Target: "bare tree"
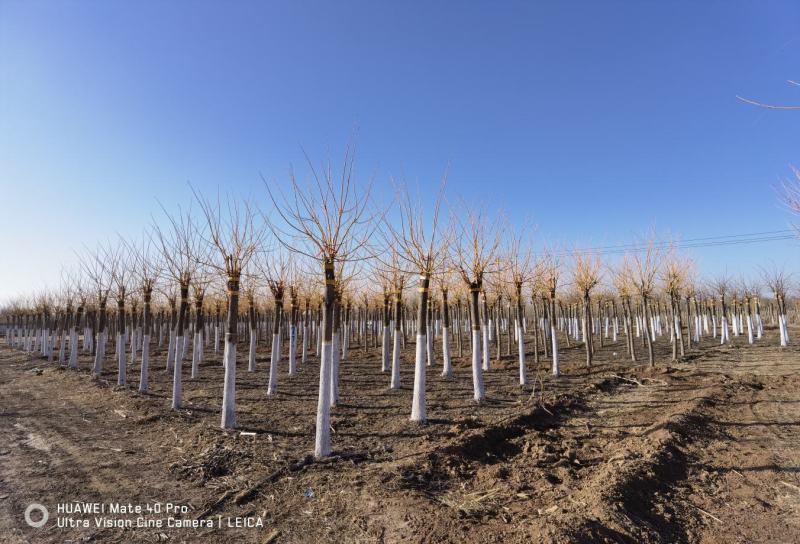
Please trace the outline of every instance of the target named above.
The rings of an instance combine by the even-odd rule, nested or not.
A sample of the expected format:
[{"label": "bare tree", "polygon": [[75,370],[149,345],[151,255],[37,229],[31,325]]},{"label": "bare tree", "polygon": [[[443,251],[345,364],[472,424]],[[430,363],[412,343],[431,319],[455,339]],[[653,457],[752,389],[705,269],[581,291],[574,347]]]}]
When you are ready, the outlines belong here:
[{"label": "bare tree", "polygon": [[243,273],[262,244],[264,231],[256,224],[254,210],[245,200],[242,204],[229,196],[223,204],[218,193],[216,201],[211,201],[195,191],[195,197],[199,204],[207,226],[207,241],[215,248],[217,257],[208,261],[208,266],[227,279],[227,315],[224,344],[223,361],[225,370],[222,406],[221,425],[222,429],[232,429],[236,427],[235,407],[238,321],[240,282]]},{"label": "bare tree", "polygon": [[623,325],[626,336],[626,344],[630,358],[634,363],[637,359],[633,329],[633,310],[631,304],[631,299],[635,291],[632,279],[632,272],[630,259],[630,255],[625,255],[617,266],[613,270],[613,282],[618,294],[623,313]]},{"label": "bare tree", "polygon": [[509,227],[509,240],[506,257],[508,264],[508,272],[506,282],[510,284],[513,289],[513,301],[515,308],[514,324],[515,329],[514,334],[517,340],[519,369],[519,382],[521,386],[527,385],[528,381],[526,361],[526,350],[524,337],[525,329],[525,317],[523,295],[523,287],[527,284],[532,282],[536,276],[532,250],[529,240],[523,243],[524,234],[532,229],[528,225],[524,225],[518,232]]},{"label": "bare tree", "polygon": [[451,321],[449,296],[453,288],[455,282],[452,272],[448,271],[438,276],[437,281],[442,298],[441,304],[442,324],[442,337],[443,363],[442,376],[446,378],[451,378],[453,373],[450,350],[450,335]]},{"label": "bare tree", "polygon": [[290,178],[292,195],[278,194],[265,182],[269,198],[282,222],[279,226],[275,220],[268,221],[270,228],[280,242],[287,248],[321,264],[325,283],[321,367],[314,453],[317,458],[327,457],[331,453],[330,434],[330,399],[333,355],[333,315],[336,298],[336,264],[360,259],[374,230],[374,216],[369,211],[371,185],[361,190],[354,181],[354,150],[352,146],[348,146],[340,173],[335,173],[331,164],[327,163],[319,170],[307,159],[311,174],[311,182],[304,185],[299,182],[293,172]]},{"label": "bare tree", "polygon": [[165,273],[179,288],[180,297],[175,334],[175,343],[173,368],[172,410],[181,409],[182,401],[182,364],[186,350],[186,342],[185,333],[188,323],[187,319],[189,291],[195,272],[200,264],[199,258],[203,253],[202,243],[204,239],[201,230],[191,216],[191,211],[179,208],[176,214],[171,214],[161,206],[167,220],[167,225],[163,228],[156,224],[154,226],[154,238],[159,242]]},{"label": "bare tree", "polygon": [[118,385],[127,385],[127,363],[126,342],[127,338],[126,329],[126,302],[131,290],[131,278],[132,260],[129,245],[120,237],[118,244],[112,248],[108,257],[109,267],[111,274],[112,293],[117,305],[116,356],[118,364]]},{"label": "bare tree", "polygon": [[429,338],[433,338],[428,319],[428,308],[430,296],[430,283],[433,276],[442,273],[447,255],[447,239],[440,234],[439,216],[446,183],[446,176],[442,181],[429,221],[425,218],[421,202],[412,200],[406,187],[402,185],[398,186],[396,201],[398,205],[398,215],[396,227],[387,219],[384,223],[385,242],[390,247],[396,247],[400,271],[406,274],[418,274],[415,361],[415,368],[411,415],[410,420],[421,423],[426,422],[426,356],[429,349]]},{"label": "bare tree", "polygon": [[787,347],[789,342],[788,325],[786,311],[786,296],[791,275],[786,272],[785,268],[779,267],[773,264],[771,268],[761,268],[761,274],[764,282],[775,296],[778,316],[778,323],[781,347]]},{"label": "bare tree", "polygon": [[92,374],[96,377],[101,374],[105,357],[107,338],[107,304],[111,286],[111,266],[112,253],[109,247],[99,246],[94,251],[90,251],[81,261],[82,269],[95,293],[97,304],[97,328],[95,340],[95,355]]},{"label": "bare tree", "polygon": [[682,320],[680,302],[681,295],[688,283],[689,272],[691,265],[690,261],[673,252],[664,262],[662,266],[662,280],[664,288],[670,302],[671,334],[672,342],[672,361],[677,360],[679,353],[682,358],[685,354],[682,332]]},{"label": "bare tree", "polygon": [[[192,284],[192,294],[195,311],[194,335],[192,355],[191,378],[196,379],[199,375],[199,365],[203,362],[204,356],[204,337],[205,315],[204,303],[207,290],[211,282],[210,272],[205,264],[201,264],[195,272]],[[210,262],[210,258],[198,256],[202,263]]]},{"label": "bare tree", "polygon": [[267,284],[274,300],[274,314],[269,375],[267,394],[271,396],[277,394],[278,376],[278,367],[281,355],[281,326],[284,310],[284,299],[288,285],[292,283],[293,273],[293,266],[292,257],[284,250],[278,249],[268,254],[264,254],[254,261],[259,272],[259,276],[266,278]]},{"label": "bare tree", "polygon": [[403,316],[403,294],[407,284],[407,275],[401,269],[398,262],[397,252],[393,249],[389,251],[392,256],[392,263],[390,275],[391,283],[391,292],[393,303],[393,308],[392,312],[393,320],[393,344],[391,366],[390,390],[398,390],[400,387],[400,356],[402,336],[401,328]]},{"label": "bare tree", "polygon": [[[390,346],[391,306],[393,287],[392,276],[396,266],[389,267],[389,271],[380,266],[372,271],[381,291],[380,295],[382,300],[381,315],[381,372],[386,373],[391,369],[390,362],[391,358],[390,351]],[[394,253],[391,249],[387,248],[387,252]]]},{"label": "bare tree", "polygon": [[[455,215],[456,232],[453,245],[453,267],[458,270],[463,281],[469,287],[470,297],[470,312],[472,327],[472,366],[474,401],[481,403],[485,398],[485,391],[481,358],[481,319],[479,303],[479,295],[484,289],[484,282],[487,275],[498,272],[502,269],[499,262],[502,236],[502,216],[498,215],[491,221],[485,212],[467,208],[465,221]],[[488,350],[484,350],[484,366],[488,361]],[[484,328],[484,344],[489,340]]]},{"label": "bare tree", "polygon": [[654,338],[652,330],[650,303],[656,287],[656,281],[665,253],[664,245],[657,237],[653,232],[636,244],[644,249],[631,253],[629,258],[631,279],[641,299],[642,307],[642,319],[648,353],[648,359],[650,367],[655,365],[653,344]]},{"label": "bare tree", "polygon": [[730,343],[728,315],[728,309],[726,297],[730,291],[731,285],[731,281],[726,272],[722,273],[711,282],[711,289],[717,294],[719,301],[719,310],[720,344]]},{"label": "bare tree", "polygon": [[152,327],[152,295],[160,273],[159,264],[155,258],[154,243],[151,230],[143,234],[140,242],[129,245],[129,252],[132,262],[131,270],[140,288],[143,302],[141,353],[140,381],[138,391],[143,394],[148,390],[150,346]]},{"label": "bare tree", "polygon": [[560,375],[560,366],[559,349],[557,335],[556,308],[556,299],[562,267],[560,257],[555,251],[548,249],[543,254],[541,259],[542,287],[543,292],[547,299],[548,306],[547,310],[550,339],[551,341],[552,373],[555,377]]},{"label": "bare tree", "polygon": [[593,318],[591,306],[591,293],[601,281],[603,267],[599,256],[592,252],[574,251],[573,282],[582,299],[583,317],[583,324],[582,333],[586,354],[586,363],[587,367],[591,366],[594,354],[593,335]]}]

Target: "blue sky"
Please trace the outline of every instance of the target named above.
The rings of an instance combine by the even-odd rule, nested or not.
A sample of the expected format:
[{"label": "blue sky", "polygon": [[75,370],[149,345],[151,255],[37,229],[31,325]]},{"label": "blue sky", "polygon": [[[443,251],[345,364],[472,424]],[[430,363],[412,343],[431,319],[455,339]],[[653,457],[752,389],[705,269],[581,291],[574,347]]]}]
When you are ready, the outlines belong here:
[{"label": "blue sky", "polygon": [[[437,182],[449,164],[449,195],[504,210],[515,220],[531,217],[543,241],[597,245],[626,242],[652,225],[687,238],[786,229],[790,219],[772,188],[800,161],[796,142],[800,111],[767,111],[738,102],[737,94],[773,102],[800,104],[800,90],[785,81],[799,78],[800,6],[797,2],[183,2],[29,2],[0,0],[0,196],[5,204],[0,219],[5,267],[0,267],[0,299],[57,281],[60,262],[74,262],[73,250],[117,233],[135,235],[158,210],[156,198],[168,205],[191,200],[187,181],[202,189],[227,188],[265,200],[259,172],[276,183],[284,183],[291,164],[303,166],[302,145],[313,157],[338,159],[347,140],[357,131],[359,172],[388,196],[390,175],[424,186]],[[770,258],[800,270],[797,242],[774,242],[760,245],[705,249],[694,254],[705,272],[749,270]]]}]

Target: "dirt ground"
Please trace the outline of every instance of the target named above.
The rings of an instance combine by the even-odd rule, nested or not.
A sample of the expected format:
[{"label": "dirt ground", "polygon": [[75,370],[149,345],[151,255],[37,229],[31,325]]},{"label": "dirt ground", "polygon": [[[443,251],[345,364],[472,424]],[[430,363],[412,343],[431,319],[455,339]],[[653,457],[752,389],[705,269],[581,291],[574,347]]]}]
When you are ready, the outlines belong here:
[{"label": "dirt ground", "polygon": [[[453,380],[440,378],[441,362],[428,369],[428,423],[422,427],[408,421],[411,402],[413,344],[409,343],[402,358],[402,391],[388,391],[389,376],[380,372],[379,351],[353,348],[341,367],[341,403],[332,413],[334,457],[325,463],[311,463],[319,365],[314,357],[291,378],[282,362],[278,396],[267,398],[268,346],[260,345],[257,373],[248,373],[240,359],[237,389],[237,431],[219,430],[222,383],[221,356],[208,352],[198,380],[184,379],[185,410],[170,412],[171,379],[164,370],[164,352],[154,351],[149,394],[137,394],[139,362],[129,368],[130,385],[117,388],[115,362],[108,360],[101,380],[91,379],[89,356],[81,356],[77,373],[4,347],[0,349],[0,540],[4,542],[463,542],[704,542],[800,542],[800,347],[777,348],[777,330],[768,329],[765,339],[751,347],[742,336],[726,347],[708,339],[679,363],[669,365],[668,342],[660,342],[656,369],[625,361],[623,342],[599,349],[596,365],[586,371],[581,346],[562,350],[564,375],[555,379],[529,362],[536,389],[519,389],[514,356],[503,357],[486,375],[487,403],[474,405],[468,359],[456,359]],[[58,513],[58,504],[85,503],[186,506],[175,520],[204,520],[214,527],[98,528],[92,515]],[[50,519],[41,529],[26,525],[22,512],[34,501],[47,507]],[[93,520],[89,528],[59,528],[57,519],[70,517]],[[144,513],[167,524],[168,513]],[[254,527],[234,527],[238,521],[260,524]]]}]

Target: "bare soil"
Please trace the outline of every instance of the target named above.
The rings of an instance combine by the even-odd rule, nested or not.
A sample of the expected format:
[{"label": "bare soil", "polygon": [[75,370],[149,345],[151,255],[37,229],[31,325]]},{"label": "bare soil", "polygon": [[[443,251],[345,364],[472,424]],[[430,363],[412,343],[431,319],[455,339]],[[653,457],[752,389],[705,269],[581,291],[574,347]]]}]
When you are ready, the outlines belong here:
[{"label": "bare soil", "polygon": [[[261,343],[256,373],[246,373],[241,344],[237,391],[238,430],[224,433],[219,428],[222,382],[221,356],[208,351],[198,379],[184,378],[185,410],[170,411],[171,378],[165,371],[164,352],[154,348],[149,394],[137,394],[139,361],[129,367],[130,385],[117,387],[115,363],[110,359],[101,380],[90,377],[90,356],[83,355],[75,372],[2,346],[0,360],[0,542],[504,542],[800,542],[800,348],[777,348],[777,331],[769,328],[765,338],[752,347],[740,336],[728,347],[707,338],[680,362],[669,364],[669,343],[660,341],[656,368],[625,360],[623,341],[599,349],[596,364],[587,370],[581,346],[563,349],[562,377],[550,377],[544,360],[538,372],[529,356],[533,388],[520,389],[513,355],[494,362],[486,377],[487,403],[474,405],[468,359],[456,359],[453,379],[442,379],[440,362],[428,368],[428,423],[422,427],[410,422],[413,343],[403,353],[401,391],[388,391],[389,375],[381,373],[379,351],[353,347],[341,367],[341,403],[332,413],[334,457],[326,462],[311,461],[318,382],[318,361],[314,357],[291,378],[282,362],[278,396],[267,398],[268,346]],[[177,519],[223,520],[212,528],[58,528],[56,505],[75,501],[144,504],[174,502],[190,508]],[[27,504],[44,503],[51,517],[42,529],[29,527],[22,517]],[[264,527],[227,527],[227,518],[261,518]]]}]

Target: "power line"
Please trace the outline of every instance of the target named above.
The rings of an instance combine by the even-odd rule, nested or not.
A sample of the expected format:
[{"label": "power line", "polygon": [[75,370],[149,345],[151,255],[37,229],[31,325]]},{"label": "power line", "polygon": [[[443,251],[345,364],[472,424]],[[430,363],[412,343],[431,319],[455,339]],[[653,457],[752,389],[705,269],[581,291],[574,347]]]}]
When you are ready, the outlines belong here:
[{"label": "power line", "polygon": [[[670,248],[681,249],[686,249],[723,246],[733,246],[795,239],[798,235],[794,230],[787,229],[783,230],[766,231],[738,234],[691,238],[679,241],[661,241],[651,244],[643,242],[583,248],[575,250],[580,253],[591,253],[601,255],[623,254],[629,252],[638,252],[650,249],[666,249]],[[555,256],[569,256],[572,252],[563,252]]]}]

